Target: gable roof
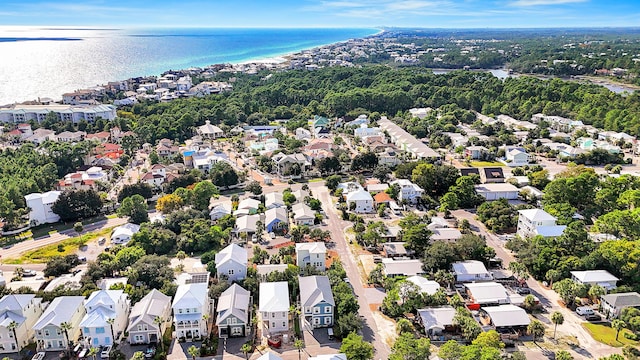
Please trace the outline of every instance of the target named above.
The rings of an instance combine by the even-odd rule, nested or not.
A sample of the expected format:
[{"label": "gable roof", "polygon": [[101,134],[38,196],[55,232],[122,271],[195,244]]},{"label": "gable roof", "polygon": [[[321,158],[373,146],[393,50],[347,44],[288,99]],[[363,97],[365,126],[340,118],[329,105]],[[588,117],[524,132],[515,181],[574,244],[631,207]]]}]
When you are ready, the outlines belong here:
[{"label": "gable roof", "polygon": [[502,284],[493,282],[486,282],[484,283],[466,283],[464,284],[471,293],[472,296],[476,303],[493,303],[501,301],[505,301],[508,297],[507,291]]},{"label": "gable roof", "polygon": [[280,207],[276,207],[278,208],[273,208],[266,211],[265,214],[265,225],[267,225],[271,224],[274,220],[278,220],[282,222],[288,223],[288,219],[287,212],[286,208]]},{"label": "gable roof", "polygon": [[428,330],[436,328],[443,329],[447,326],[453,325],[453,319],[457,311],[451,306],[447,305],[440,307],[431,307],[417,310],[420,316],[425,330]]},{"label": "gable roof", "polygon": [[284,281],[280,282],[264,282],[260,284],[259,299],[259,311],[264,312],[288,312],[290,304],[289,301],[289,294],[288,283]]},{"label": "gable roof", "polygon": [[347,194],[346,199],[347,202],[354,201],[371,201],[374,199],[373,198],[370,193],[365,190],[361,188],[358,190]]},{"label": "gable roof", "polygon": [[417,259],[399,260],[395,260],[387,258],[383,258],[382,261],[384,269],[385,274],[389,276],[398,275],[403,275],[410,276],[424,273],[422,260]]},{"label": "gable roof", "polygon": [[303,203],[297,203],[292,206],[292,210],[294,214],[294,219],[310,218],[315,219],[315,212],[307,205]]},{"label": "gable roof", "polygon": [[108,308],[111,304],[115,309],[115,306],[119,301],[122,297],[126,297],[123,290],[100,290],[98,291],[94,291],[85,302],[85,307],[88,312],[90,307],[96,309],[94,308],[104,307]]},{"label": "gable roof", "polygon": [[602,300],[616,308],[631,307],[636,307],[640,306],[640,295],[636,292],[629,292],[627,293],[621,293],[609,294],[601,296]]},{"label": "gable roof", "polygon": [[381,191],[374,195],[373,198],[376,203],[381,203],[393,201],[390,195],[383,191]]},{"label": "gable roof", "polygon": [[556,221],[556,217],[553,216],[541,209],[527,209],[523,210],[518,210],[519,215],[524,217],[530,221],[533,222],[552,221]]},{"label": "gable roof", "polygon": [[260,221],[260,215],[254,214],[256,215],[247,215],[238,217],[236,221],[236,231],[241,232],[245,231],[250,232],[255,232],[257,229],[257,222]]},{"label": "gable roof", "polygon": [[335,304],[328,276],[308,276],[306,277],[299,277],[300,301],[302,306],[304,307],[317,305],[323,301],[335,307]]},{"label": "gable roof", "polygon": [[82,306],[85,299],[83,296],[61,296],[52,300],[50,304],[43,313],[38,320],[33,326],[33,329],[40,330],[49,325],[53,325],[59,327],[62,322],[69,322],[74,313]]},{"label": "gable roof", "polygon": [[414,284],[419,287],[421,292],[431,295],[435,294],[440,288],[440,284],[435,281],[426,279],[427,278],[420,276],[416,275],[407,278],[406,280]]},{"label": "gable roof", "polygon": [[166,310],[171,304],[171,298],[163,294],[156,289],[154,289],[150,292],[137,303],[133,307],[130,314],[128,330],[129,332],[137,323],[142,322],[150,325],[154,325],[154,319],[157,317],[162,317]]},{"label": "gable roof", "polygon": [[296,246],[296,253],[297,253],[301,251],[307,251],[310,253],[325,253],[327,252],[325,244],[322,242],[307,242],[303,243],[297,243]]},{"label": "gable roof", "polygon": [[246,266],[248,262],[248,257],[246,249],[243,248],[234,243],[232,243],[219,252],[215,256],[215,261],[216,267],[227,262],[232,261],[242,265]]},{"label": "gable roof", "polygon": [[203,306],[207,300],[208,292],[208,284],[202,283],[193,283],[191,284],[179,285],[176,292],[172,305],[173,309],[178,307],[183,308],[195,308]]},{"label": "gable roof", "polygon": [[479,261],[475,260],[469,260],[467,261],[457,262],[452,265],[454,272],[458,275],[468,275],[485,274],[489,273],[483,263]]},{"label": "gable roof", "polygon": [[238,205],[237,209],[258,209],[259,205],[261,204],[260,201],[256,200],[252,198],[245,198],[238,203]]},{"label": "gable roof", "polygon": [[216,324],[219,325],[230,316],[234,316],[243,323],[248,323],[248,311],[250,300],[250,292],[237,284],[233,284],[221,294],[218,300],[217,312],[218,314]]}]

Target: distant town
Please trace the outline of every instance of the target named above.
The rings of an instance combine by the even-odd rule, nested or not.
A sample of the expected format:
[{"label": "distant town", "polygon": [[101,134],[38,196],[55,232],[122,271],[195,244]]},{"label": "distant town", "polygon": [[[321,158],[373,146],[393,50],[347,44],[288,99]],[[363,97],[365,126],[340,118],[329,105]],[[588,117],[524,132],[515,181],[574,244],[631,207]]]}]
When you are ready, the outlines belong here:
[{"label": "distant town", "polygon": [[[640,282],[638,268],[640,186],[639,143],[640,101],[633,87],[637,80],[640,51],[633,35],[626,50],[599,52],[613,34],[569,34],[593,39],[577,44],[570,38],[547,38],[521,34],[506,40],[491,32],[440,38],[417,31],[390,30],[377,35],[300,52],[279,60],[168,71],[158,77],[134,78],[63,94],[61,100],[43,99],[0,107],[0,246],[0,354],[11,359],[185,359],[189,358],[350,360],[355,359],[634,359],[640,356]],[[543,42],[582,53],[574,58],[542,58],[524,75],[525,61],[514,54],[532,54]],[[592,82],[603,81],[629,90],[614,92]],[[583,59],[607,58],[607,67]],[[503,69],[505,77],[494,77],[488,69]]]}]

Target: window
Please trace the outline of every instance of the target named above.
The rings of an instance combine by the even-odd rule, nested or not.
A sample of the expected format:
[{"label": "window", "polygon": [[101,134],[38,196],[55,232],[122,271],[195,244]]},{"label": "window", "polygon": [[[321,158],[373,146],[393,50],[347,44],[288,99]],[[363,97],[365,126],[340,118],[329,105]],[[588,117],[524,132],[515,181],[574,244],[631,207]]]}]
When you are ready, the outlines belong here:
[{"label": "window", "polygon": [[142,325],[138,325],[137,328],[138,331],[142,331]]},{"label": "window", "polygon": [[331,324],[331,317],[325,317],[324,321],[325,325],[327,325]]},{"label": "window", "polygon": [[182,314],[183,313],[183,309],[178,309],[179,314]]},{"label": "window", "polygon": [[286,322],[283,321],[282,326],[285,327],[286,327]]},{"label": "window", "polygon": [[61,330],[60,329],[56,329],[56,334],[58,335],[62,335]]},{"label": "window", "polygon": [[44,335],[47,336],[51,335],[50,334],[48,329],[45,329],[44,331]]},{"label": "window", "polygon": [[234,274],[234,270],[233,269],[229,269],[228,273],[229,275],[233,275]]},{"label": "window", "polygon": [[313,309],[313,313],[315,314],[319,314],[320,312],[320,308],[318,307],[314,307]]},{"label": "window", "polygon": [[83,329],[83,333],[86,337],[89,333],[90,335],[90,329],[86,327]]},{"label": "window", "polygon": [[63,341],[62,340],[58,340],[58,347],[63,347]]},{"label": "window", "polygon": [[326,307],[325,308],[325,313],[331,313],[332,311],[332,307],[330,306]]},{"label": "window", "polygon": [[100,328],[96,328],[96,334],[101,334],[105,333],[105,328],[103,327],[98,327]]},{"label": "window", "polygon": [[272,318],[275,318],[275,313],[272,313]]},{"label": "window", "polygon": [[[38,335],[42,335],[42,331],[38,331]],[[1,335],[0,337],[1,339]]]},{"label": "window", "polygon": [[311,307],[306,307],[305,312],[307,313],[311,313]]},{"label": "window", "polygon": [[276,324],[275,322],[272,322],[272,327],[275,328]]},{"label": "window", "polygon": [[186,311],[187,314],[190,313],[190,308],[187,308]]},{"label": "window", "polygon": [[236,324],[237,323],[237,319],[234,317],[232,318],[231,319],[231,324]]}]

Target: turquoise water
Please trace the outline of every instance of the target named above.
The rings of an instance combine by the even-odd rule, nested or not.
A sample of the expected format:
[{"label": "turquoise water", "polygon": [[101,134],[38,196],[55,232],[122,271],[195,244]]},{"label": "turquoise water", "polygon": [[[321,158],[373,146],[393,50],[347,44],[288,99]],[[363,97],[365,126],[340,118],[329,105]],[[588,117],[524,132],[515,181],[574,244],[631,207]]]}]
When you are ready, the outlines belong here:
[{"label": "turquoise water", "polygon": [[158,75],[166,70],[205,66],[220,63],[235,63],[274,57],[322,45],[368,36],[377,33],[377,29],[133,29],[129,30],[111,29],[54,29],[11,27],[0,27],[0,74],[0,105],[18,101],[32,100],[41,97],[61,98],[62,93],[111,81],[146,75]]}]

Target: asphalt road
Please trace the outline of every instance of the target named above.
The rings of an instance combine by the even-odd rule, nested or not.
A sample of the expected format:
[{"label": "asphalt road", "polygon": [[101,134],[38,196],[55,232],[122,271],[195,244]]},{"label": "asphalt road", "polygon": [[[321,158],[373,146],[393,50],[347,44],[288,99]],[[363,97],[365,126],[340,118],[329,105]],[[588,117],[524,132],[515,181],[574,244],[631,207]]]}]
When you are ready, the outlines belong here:
[{"label": "asphalt road", "polygon": [[389,359],[390,349],[379,333],[371,310],[365,298],[365,292],[360,276],[356,259],[346,242],[344,234],[344,230],[352,224],[342,220],[334,206],[328,189],[324,186],[324,182],[309,183],[309,186],[316,198],[321,201],[326,218],[327,227],[331,234],[331,238],[336,244],[336,248],[348,277],[352,284],[360,306],[359,313],[364,321],[364,328],[362,332],[364,340],[372,344],[375,349],[375,359]]},{"label": "asphalt road", "polygon": [[[575,336],[578,340],[580,347],[577,352],[573,354],[575,358],[598,358],[616,353],[620,353],[620,350],[595,341],[587,331],[581,326],[585,321],[573,311],[559,305],[559,296],[552,290],[546,288],[533,278],[528,278],[527,283],[528,287],[532,290],[532,294],[536,296],[544,306],[547,312],[536,317],[550,329],[554,326],[550,320],[550,317],[553,312],[558,311],[562,313],[565,320],[563,324],[558,326],[558,332],[557,337],[564,335]],[[504,242],[498,238],[495,234],[490,233],[482,223],[475,219],[475,214],[464,210],[456,210],[451,213],[459,220],[466,219],[468,220],[474,232],[485,237],[488,245],[496,251],[496,256],[502,259],[504,267],[507,268],[510,262],[517,261],[512,253],[504,247]]]}]

